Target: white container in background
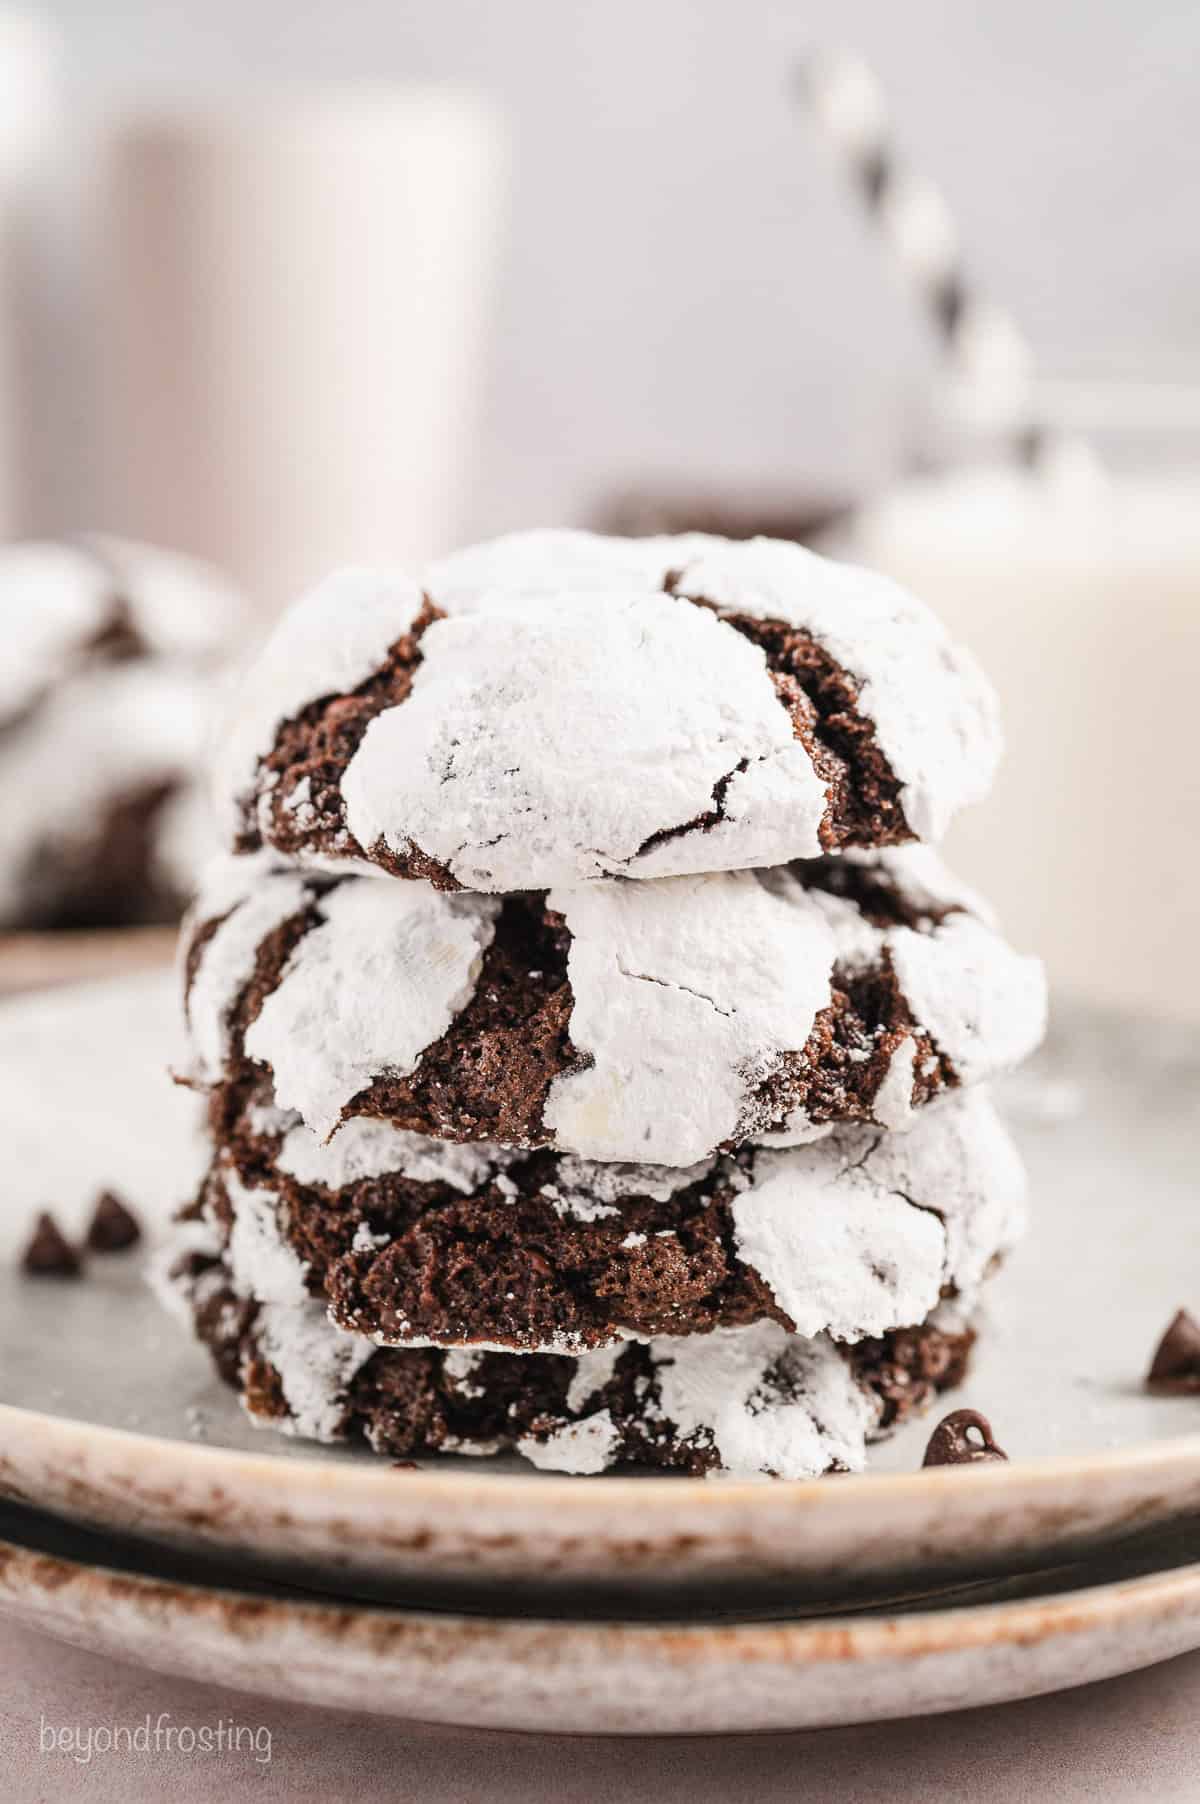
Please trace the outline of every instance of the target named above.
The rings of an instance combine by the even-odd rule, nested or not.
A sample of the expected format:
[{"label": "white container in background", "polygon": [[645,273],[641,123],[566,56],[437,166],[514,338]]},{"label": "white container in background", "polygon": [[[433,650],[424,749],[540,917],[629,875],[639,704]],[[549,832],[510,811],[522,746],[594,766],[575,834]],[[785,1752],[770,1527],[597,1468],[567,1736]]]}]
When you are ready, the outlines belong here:
[{"label": "white container in background", "polygon": [[1200,702],[1200,467],[1177,465],[1054,485],[1010,470],[978,471],[901,487],[863,515],[849,554],[894,576],[935,608],[953,632],[972,646],[999,688],[1008,752],[992,797],[959,817],[947,841],[947,856],[993,901],[1016,944],[1041,951],[1058,986],[1137,1009],[1200,1019],[1200,760],[1196,749]]},{"label": "white container in background", "polygon": [[37,226],[36,213],[61,117],[57,34],[42,16],[31,11],[0,10],[0,540],[27,532],[33,511],[33,419],[38,400],[29,390],[29,313],[35,305],[31,245]]},{"label": "white container in background", "polygon": [[505,135],[491,107],[468,93],[435,87],[380,87],[261,103],[240,114],[192,113],[126,120],[113,128],[105,151],[99,349],[102,518],[114,529],[206,556],[228,569],[271,612],[340,562],[419,561],[454,541],[472,468],[498,220],[504,197]]}]

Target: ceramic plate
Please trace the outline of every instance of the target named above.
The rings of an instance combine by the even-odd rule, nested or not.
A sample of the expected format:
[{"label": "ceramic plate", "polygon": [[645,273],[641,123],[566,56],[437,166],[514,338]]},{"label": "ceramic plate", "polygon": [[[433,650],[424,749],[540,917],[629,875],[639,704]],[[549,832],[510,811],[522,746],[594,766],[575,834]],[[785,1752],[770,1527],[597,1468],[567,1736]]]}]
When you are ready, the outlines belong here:
[{"label": "ceramic plate", "polygon": [[868,1474],[802,1485],[644,1477],[554,1478],[506,1461],[435,1460],[400,1472],[362,1452],[319,1449],[254,1428],[147,1291],[135,1258],[97,1262],[82,1284],[23,1280],[11,1261],[35,1206],[53,1205],[75,1226],[101,1182],[118,1184],[147,1216],[162,1219],[199,1170],[193,1100],[166,1081],[175,1014],[169,978],[153,973],[0,1006],[0,1108],[6,1144],[0,1278],[0,1492],[79,1521],[302,1572],[343,1589],[468,1587],[474,1599],[585,1584],[659,1608],[663,1594],[713,1597],[718,1586],[798,1597],[1034,1564],[1200,1510],[1200,1399],[1147,1397],[1140,1379],[1160,1330],[1180,1302],[1200,1303],[1196,1190],[1200,1056],[1188,1032],[1065,1012],[1048,1053],[1005,1094],[1034,1175],[1035,1230],[999,1281],[973,1373],[957,1400],[990,1414],[1011,1465],[919,1471],[928,1422],[914,1424],[874,1454]]},{"label": "ceramic plate", "polygon": [[636,1623],[496,1618],[328,1602],[259,1585],[250,1591],[199,1584],[160,1557],[147,1572],[110,1541],[97,1560],[93,1537],[0,1508],[0,1612],[72,1643],[171,1673],[283,1699],[457,1725],[545,1731],[642,1734],[800,1729],[946,1711],[1036,1695],[1128,1672],[1200,1646],[1200,1569],[1178,1537],[1138,1560],[1125,1556],[887,1611],[759,1621]]}]

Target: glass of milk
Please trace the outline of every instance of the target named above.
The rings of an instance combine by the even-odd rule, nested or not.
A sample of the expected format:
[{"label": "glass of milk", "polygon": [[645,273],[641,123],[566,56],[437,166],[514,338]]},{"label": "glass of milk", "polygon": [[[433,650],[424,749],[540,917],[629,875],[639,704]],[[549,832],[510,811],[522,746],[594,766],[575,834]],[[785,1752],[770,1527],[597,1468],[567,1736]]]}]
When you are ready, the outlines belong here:
[{"label": "glass of milk", "polygon": [[958,819],[944,849],[954,866],[990,898],[1016,943],[1042,952],[1057,988],[1141,1011],[1200,1019],[1200,530],[1200,393],[1175,405],[1157,426],[1109,426],[1092,439],[1098,457],[1040,474],[997,464],[911,482],[887,494],[858,517],[847,555],[890,574],[928,602],[979,657],[1000,691],[1008,752],[991,799]]},{"label": "glass of milk", "polygon": [[476,440],[483,364],[489,330],[493,254],[503,216],[507,131],[489,103],[474,93],[435,85],[384,84],[259,97],[232,105],[140,112],[116,119],[101,145],[103,228],[100,281],[103,516],[127,534],[202,554],[225,567],[270,611],[344,561],[418,563],[456,542]]}]

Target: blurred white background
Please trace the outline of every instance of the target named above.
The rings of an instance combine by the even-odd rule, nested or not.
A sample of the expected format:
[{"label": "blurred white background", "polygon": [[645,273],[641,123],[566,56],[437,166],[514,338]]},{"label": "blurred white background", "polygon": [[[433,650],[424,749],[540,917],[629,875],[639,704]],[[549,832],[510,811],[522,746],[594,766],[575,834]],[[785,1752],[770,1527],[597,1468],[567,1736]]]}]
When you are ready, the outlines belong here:
[{"label": "blurred white background", "polygon": [[[363,0],[341,7],[290,0],[217,0],[165,6],[154,0],[51,0],[42,10],[62,31],[71,122],[83,129],[128,102],[251,95],[264,83],[436,77],[485,89],[508,111],[514,142],[513,186],[478,453],[464,498],[463,534],[587,514],[607,489],[644,477],[756,480],[886,476],[934,367],[930,342],[829,157],[792,97],[788,74],[797,49],[847,42],[864,51],[887,87],[909,153],[945,186],[979,274],[1018,315],[1053,373],[1200,376],[1200,133],[1196,132],[1200,8],[1186,0],[1018,0],[982,7],[951,0],[606,0],[602,6],[538,0]],[[84,368],[42,418],[33,523],[50,527],[90,517],[98,479]],[[54,229],[56,268],[82,254],[65,202]],[[58,288],[47,317],[71,303]]]},{"label": "blurred white background", "polygon": [[[50,0],[41,10],[61,71],[52,163],[10,210],[23,237],[20,356],[0,354],[1,423],[24,410],[16,448],[0,433],[5,531],[57,533],[96,523],[225,562],[268,613],[338,560],[410,557],[518,525],[594,521],[622,490],[879,495],[927,443],[940,362],[932,331],[795,91],[799,56],[845,43],[862,52],[883,83],[906,158],[944,189],[978,283],[1018,320],[1046,377],[1189,386],[1192,430],[1158,445],[1159,468],[1188,465],[1183,479],[1142,498],[1097,492],[1063,511],[1041,491],[1004,503],[981,532],[970,509],[901,497],[860,524],[851,550],[910,581],[982,655],[999,680],[1014,745],[1001,785],[950,846],[1023,943],[1045,951],[1055,982],[1127,1005],[1200,1016],[1200,799],[1190,716],[1200,673],[1200,7],[1190,0],[1062,0],[973,7],[956,0],[604,0],[360,0],[350,8],[287,0]],[[490,124],[459,130],[454,100],[419,152],[396,151],[396,207],[364,94],[434,83],[483,101]],[[334,169],[323,139],[277,127],[279,98],[320,90],[344,111],[346,163]],[[163,155],[146,158],[131,121],[167,120]],[[220,119],[215,140],[189,136],[198,109]],[[410,268],[426,285],[411,308]]]}]

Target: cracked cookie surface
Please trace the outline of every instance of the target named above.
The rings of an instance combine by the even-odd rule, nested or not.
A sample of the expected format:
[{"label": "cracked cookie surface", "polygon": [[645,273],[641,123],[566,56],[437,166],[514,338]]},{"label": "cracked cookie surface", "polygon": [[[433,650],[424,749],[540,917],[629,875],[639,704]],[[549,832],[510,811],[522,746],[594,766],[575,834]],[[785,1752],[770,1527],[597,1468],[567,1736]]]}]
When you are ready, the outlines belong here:
[{"label": "cracked cookie surface", "polygon": [[330,1325],[319,1302],[261,1304],[238,1290],[207,1226],[186,1220],[171,1280],[220,1374],[259,1425],[320,1441],[359,1440],[391,1458],[460,1452],[485,1455],[513,1449],[541,1469],[588,1475],[628,1463],[697,1475],[720,1473],[800,1479],[863,1468],[867,1445],[963,1379],[974,1334],[953,1312],[940,1311],[926,1323],[847,1348],[788,1334],[773,1321],[706,1334],[628,1343],[576,1357],[467,1349],[382,1348]]},{"label": "cracked cookie surface", "polygon": [[884,579],[777,541],[730,542],[703,536],[625,541],[570,531],[518,534],[444,559],[418,581],[386,572],[348,571],[332,578],[288,613],[243,683],[224,736],[219,783],[229,847],[248,852],[268,845],[294,859],[349,863],[485,893],[577,885],[609,875],[646,877],[765,866],[842,849],[939,838],[957,808],[987,793],[1000,746],[993,695],[975,666],[923,606]]},{"label": "cracked cookie surface", "polygon": [[446,1139],[552,1147],[588,1158],[684,1166],[750,1139],[798,1144],[845,1120],[903,1129],[927,1103],[1017,1063],[1041,1037],[1045,1002],[1041,966],[1010,951],[978,903],[924,847],[801,862],[781,870],[606,884],[503,899],[362,877],[335,878],[273,867],[264,854],[219,862],[210,873],[185,933],[186,1000],[196,1082],[205,1087],[272,1081],[276,1098],[323,1138],[360,1116]]},{"label": "cracked cookie surface", "polygon": [[325,1147],[295,1117],[275,1108],[266,1090],[229,1117],[199,1200],[240,1292],[264,1303],[296,1305],[315,1297],[339,1327],[387,1345],[491,1345],[522,1351],[580,1352],[623,1339],[699,1333],[770,1320],[792,1333],[855,1342],[919,1323],[945,1297],[971,1309],[984,1279],[1014,1244],[1024,1225],[1025,1179],[1016,1150],[987,1098],[975,1091],[930,1110],[907,1136],[848,1126],[812,1146],[785,1150],[748,1147],[688,1169],[590,1162],[565,1155],[434,1141],[374,1122],[357,1121]]}]

